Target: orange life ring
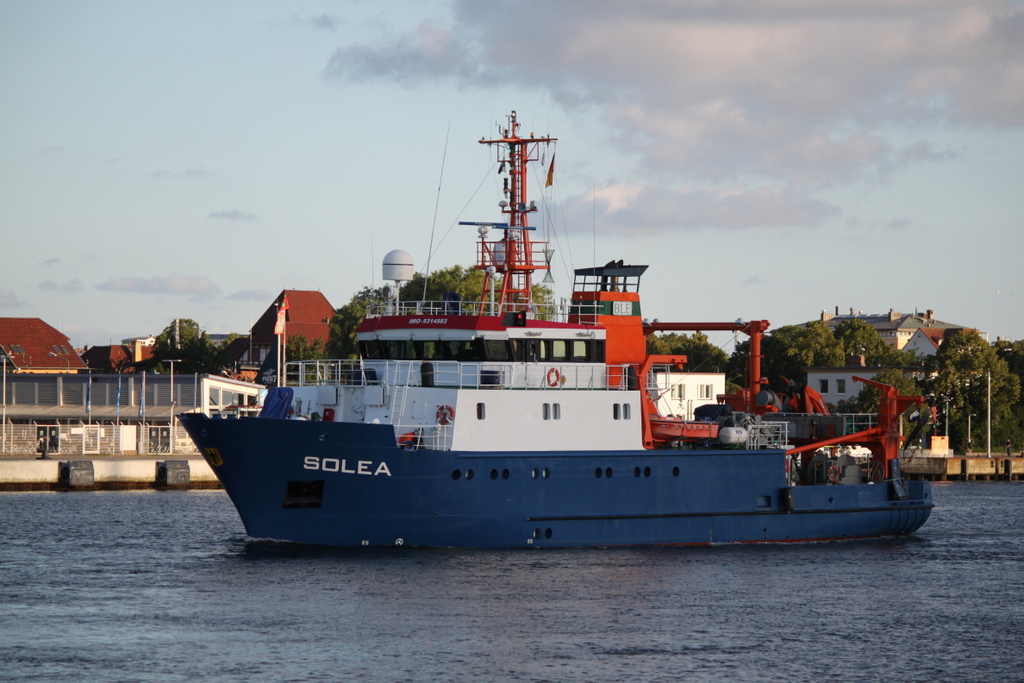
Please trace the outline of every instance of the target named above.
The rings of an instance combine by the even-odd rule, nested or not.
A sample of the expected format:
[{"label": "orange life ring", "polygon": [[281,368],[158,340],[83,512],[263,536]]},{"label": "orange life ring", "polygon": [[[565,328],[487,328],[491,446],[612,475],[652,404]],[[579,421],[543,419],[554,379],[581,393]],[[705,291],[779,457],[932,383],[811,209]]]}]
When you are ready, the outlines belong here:
[{"label": "orange life ring", "polygon": [[553,367],[548,370],[547,375],[547,382],[550,387],[555,387],[559,385],[561,378],[560,371],[556,368]]},{"label": "orange life ring", "polygon": [[442,425],[449,425],[454,419],[455,415],[455,411],[453,407],[447,405],[443,405],[438,408],[436,415],[438,423]]}]

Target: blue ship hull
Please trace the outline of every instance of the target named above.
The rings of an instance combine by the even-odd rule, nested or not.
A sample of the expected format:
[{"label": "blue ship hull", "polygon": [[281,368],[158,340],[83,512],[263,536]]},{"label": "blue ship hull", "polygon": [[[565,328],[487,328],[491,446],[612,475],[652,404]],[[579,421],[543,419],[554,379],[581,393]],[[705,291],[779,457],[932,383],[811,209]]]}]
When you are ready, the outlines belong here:
[{"label": "blue ship hull", "polygon": [[910,534],[926,522],[933,506],[929,482],[882,482],[877,484],[790,486],[786,474],[786,456],[783,450],[654,450],[562,452],[462,452],[399,448],[390,425],[320,422],[258,418],[223,419],[188,413],[180,419],[219,477],[251,537],[340,546],[561,547],[822,541]]}]

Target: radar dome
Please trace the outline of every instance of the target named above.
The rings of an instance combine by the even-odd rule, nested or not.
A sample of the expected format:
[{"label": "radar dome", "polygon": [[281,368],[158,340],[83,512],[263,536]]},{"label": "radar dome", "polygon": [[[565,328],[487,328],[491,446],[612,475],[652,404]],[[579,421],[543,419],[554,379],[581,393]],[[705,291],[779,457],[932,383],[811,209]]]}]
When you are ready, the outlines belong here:
[{"label": "radar dome", "polygon": [[414,271],[413,260],[412,256],[408,252],[399,249],[391,251],[384,257],[383,264],[383,280],[390,281],[406,282],[412,280]]}]

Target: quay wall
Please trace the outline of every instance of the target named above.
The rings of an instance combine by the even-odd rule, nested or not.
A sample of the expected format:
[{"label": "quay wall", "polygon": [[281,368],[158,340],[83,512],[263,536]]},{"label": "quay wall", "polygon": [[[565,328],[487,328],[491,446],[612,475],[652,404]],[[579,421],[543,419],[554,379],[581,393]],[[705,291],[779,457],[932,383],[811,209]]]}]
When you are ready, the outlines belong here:
[{"label": "quay wall", "polygon": [[204,459],[195,457],[165,458],[129,457],[63,458],[38,459],[19,457],[1,457],[0,462],[0,491],[51,490],[92,490],[170,488],[176,489],[197,488],[219,488],[220,484],[213,471]]}]

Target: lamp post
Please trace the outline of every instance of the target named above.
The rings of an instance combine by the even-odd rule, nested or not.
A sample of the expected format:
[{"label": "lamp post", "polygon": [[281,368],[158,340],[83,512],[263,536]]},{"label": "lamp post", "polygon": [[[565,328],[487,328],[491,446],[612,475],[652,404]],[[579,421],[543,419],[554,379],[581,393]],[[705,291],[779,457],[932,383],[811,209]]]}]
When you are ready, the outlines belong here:
[{"label": "lamp post", "polygon": [[2,427],[2,448],[0,448],[0,453],[7,453],[6,420],[6,388],[7,366],[7,357],[5,352],[0,347],[0,358],[3,364],[3,388],[2,393],[3,397],[2,420],[0,427]]},{"label": "lamp post", "polygon": [[972,455],[972,447],[971,424],[971,418],[976,415],[968,413],[967,418],[967,455]]},{"label": "lamp post", "polygon": [[48,355],[59,359],[66,363],[66,370],[69,374],[70,370],[70,361],[53,352],[49,352]]},{"label": "lamp post", "polygon": [[175,403],[174,396],[174,363],[181,362],[181,359],[168,359],[164,361],[170,364],[170,408],[169,429],[170,433],[169,454],[173,454],[175,432],[174,423],[175,419],[174,410]]}]

